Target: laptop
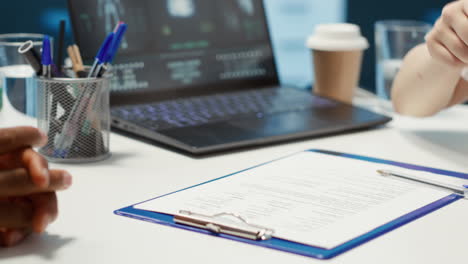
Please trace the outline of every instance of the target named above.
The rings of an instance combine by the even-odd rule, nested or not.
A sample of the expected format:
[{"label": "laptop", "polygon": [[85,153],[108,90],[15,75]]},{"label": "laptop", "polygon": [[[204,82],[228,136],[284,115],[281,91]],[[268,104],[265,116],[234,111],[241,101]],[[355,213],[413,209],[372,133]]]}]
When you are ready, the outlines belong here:
[{"label": "laptop", "polygon": [[390,118],[361,108],[313,95],[308,91],[280,85],[268,27],[264,4],[262,0],[108,0],[68,0],[76,42],[80,47],[84,58],[92,61],[102,41],[119,21],[124,21],[130,26],[113,67],[114,78],[112,82],[111,103],[112,126],[115,131],[143,140],[158,143],[194,154],[203,154],[313,137],[318,137],[374,127],[387,123]]}]

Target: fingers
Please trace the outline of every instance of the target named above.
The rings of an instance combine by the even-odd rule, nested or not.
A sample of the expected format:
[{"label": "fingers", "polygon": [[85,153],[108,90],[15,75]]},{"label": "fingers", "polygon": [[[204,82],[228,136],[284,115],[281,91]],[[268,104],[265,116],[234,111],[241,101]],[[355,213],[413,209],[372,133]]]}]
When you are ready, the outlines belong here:
[{"label": "fingers", "polygon": [[462,41],[465,45],[468,45],[468,18],[465,11],[464,12],[464,8],[454,8],[454,9],[451,14],[451,16],[447,15],[443,17],[444,23],[450,25],[453,30]]},{"label": "fingers", "polygon": [[0,228],[0,247],[8,247],[15,246],[26,238],[32,231],[32,222],[34,211],[32,202],[26,198],[12,198],[8,199],[0,199]]},{"label": "fingers", "polygon": [[15,246],[20,243],[27,237],[32,233],[30,232],[32,232],[30,228],[25,228],[21,229],[11,229],[3,231],[0,231],[0,246],[5,247],[11,247]]},{"label": "fingers", "polygon": [[0,168],[4,170],[10,170],[20,168],[24,168],[30,173],[31,179],[37,186],[42,187],[46,187],[49,183],[49,177],[48,162],[37,152],[30,148],[26,148],[15,151],[11,153],[0,156]]},{"label": "fingers", "polygon": [[50,192],[46,193],[43,193],[31,195],[26,198],[22,198],[4,199],[0,200],[0,224],[1,244],[8,246],[16,244],[32,231],[39,233],[44,232],[49,224],[56,220],[58,213],[58,206],[57,197],[55,192]]},{"label": "fingers", "polygon": [[40,187],[47,187],[50,182],[50,173],[48,167],[48,162],[39,154],[30,148],[23,150],[20,155],[21,163],[27,170],[33,183]]},{"label": "fingers", "polygon": [[58,205],[55,191],[50,193],[43,193],[34,195],[30,197],[34,207],[35,208],[33,217],[32,224],[33,231],[37,233],[41,233],[45,231],[48,225],[54,221],[55,221],[58,215]]},{"label": "fingers", "polygon": [[47,141],[47,136],[36,128],[32,127],[16,127],[10,128],[0,129],[0,155],[6,154],[13,151],[18,149],[32,146],[37,147],[44,146]]},{"label": "fingers", "polygon": [[12,196],[16,197],[39,193],[47,192],[51,192],[63,190],[67,189],[71,186],[72,182],[72,178],[70,174],[65,171],[59,170],[50,170],[49,184],[45,187],[40,187],[32,182],[28,173],[27,170],[20,168],[22,169],[17,169],[5,171],[0,171],[0,197],[8,197]]},{"label": "fingers", "polygon": [[32,203],[29,203],[24,201],[20,202],[16,201],[2,200],[0,203],[0,227],[10,229],[27,228],[32,226],[33,214],[33,207]]},{"label": "fingers", "polygon": [[433,38],[430,35],[427,39],[426,38],[428,50],[432,57],[448,65],[450,65],[456,67],[463,67],[464,63],[459,59],[452,53],[450,51],[442,42],[437,39]]},{"label": "fingers", "polygon": [[445,6],[441,18],[437,21],[433,30],[426,37],[427,44],[430,54],[436,59],[446,64],[456,67],[462,67],[468,63],[468,17],[464,10],[464,1],[455,1]]}]

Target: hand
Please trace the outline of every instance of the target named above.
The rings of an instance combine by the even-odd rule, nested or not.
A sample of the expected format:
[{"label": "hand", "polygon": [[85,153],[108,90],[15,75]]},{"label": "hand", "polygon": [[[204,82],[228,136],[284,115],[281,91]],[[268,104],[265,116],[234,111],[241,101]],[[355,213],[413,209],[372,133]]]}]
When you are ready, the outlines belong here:
[{"label": "hand", "polygon": [[18,128],[0,129],[0,243],[5,246],[12,246],[18,243],[33,231],[39,233],[44,231],[49,223],[55,220],[57,216],[57,200],[55,191],[67,189],[71,184],[71,177],[67,172],[58,170],[49,170],[47,161],[30,147],[34,146],[36,147],[43,146],[47,141],[47,137],[37,129],[30,127],[16,127]]},{"label": "hand", "polygon": [[468,0],[460,0],[448,4],[444,7],[441,18],[438,19],[433,29],[426,37],[428,49],[432,57],[441,62],[448,65],[461,68],[468,64]]}]

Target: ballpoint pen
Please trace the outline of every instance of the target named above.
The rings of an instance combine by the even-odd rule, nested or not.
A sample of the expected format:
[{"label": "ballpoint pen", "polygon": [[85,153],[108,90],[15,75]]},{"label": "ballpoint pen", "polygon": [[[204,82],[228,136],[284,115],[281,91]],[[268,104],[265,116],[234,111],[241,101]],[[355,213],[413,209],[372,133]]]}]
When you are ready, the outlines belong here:
[{"label": "ballpoint pen", "polygon": [[112,63],[119,49],[122,40],[127,30],[128,26],[128,25],[123,22],[120,22],[116,27],[114,34],[115,34],[112,43],[111,43],[108,51],[104,58],[104,63],[99,66],[97,70],[97,77],[102,77],[109,68],[111,63]]},{"label": "ballpoint pen", "polygon": [[[122,22],[119,22],[116,26],[114,30],[114,37],[111,44],[110,45],[107,54],[106,54],[104,59],[104,63],[99,66],[97,70],[97,76],[98,78],[104,76],[105,73],[109,70],[111,66],[110,66],[114,59],[119,49],[122,40],[128,27],[126,23]],[[97,130],[101,130],[99,128],[99,122],[96,122],[97,118],[93,118],[96,119],[92,122],[96,124]],[[100,96],[101,95],[97,94],[95,99],[97,103],[98,102],[100,101]],[[96,107],[97,105],[98,104],[93,105]]]},{"label": "ballpoint pen", "polygon": [[[52,71],[52,65],[53,63],[52,58],[52,54],[50,40],[48,36],[44,36],[42,47],[42,54],[41,58],[42,70],[42,77],[50,80],[53,76]],[[51,100],[51,107],[47,108],[46,115],[50,120],[54,120],[57,112],[58,101],[58,97],[56,97],[56,89],[46,84],[46,90],[50,90],[53,95]],[[55,122],[51,122],[48,129],[47,128],[48,133],[48,137],[53,139],[55,136],[55,131],[56,126]]]},{"label": "ballpoint pen", "polygon": [[65,122],[64,125],[55,145],[55,150],[54,157],[66,158],[70,150],[70,148],[73,144],[80,129],[84,120],[83,116],[86,115],[86,109],[92,97],[94,92],[85,90],[81,93],[74,106],[69,116]]},{"label": "ballpoint pen", "polygon": [[52,62],[53,64],[51,49],[50,40],[48,36],[45,36],[43,42],[42,61],[41,59],[42,67],[42,76],[46,78],[52,78]]},{"label": "ballpoint pen", "polygon": [[[119,22],[116,26],[114,30],[114,37],[104,58],[104,63],[100,64],[97,69],[95,74],[97,78],[103,77],[110,68],[113,61],[119,49],[120,45],[128,26],[123,22]],[[100,103],[102,94],[98,93],[93,96],[92,102],[96,102],[90,104],[94,106],[89,108],[89,115],[90,119],[85,121],[85,125],[94,128],[95,131],[101,131],[101,117],[97,108]],[[96,146],[96,150],[98,154],[99,149],[102,144],[103,138],[100,132],[96,132],[98,136],[94,137],[97,139]]]},{"label": "ballpoint pen", "polygon": [[115,33],[111,32],[106,38],[101,47],[96,57],[94,62],[88,75],[88,78],[96,78],[99,72],[98,71],[99,66],[105,63],[105,59],[109,50],[109,48],[114,38]]},{"label": "ballpoint pen", "polygon": [[[50,40],[48,36],[45,36],[43,41],[42,54],[42,61],[41,59],[42,67],[42,74],[41,76],[46,78],[50,78],[54,77],[52,68],[53,64],[52,54]],[[70,103],[74,101],[74,100],[73,96],[68,93],[70,92],[66,92],[61,95],[56,97],[58,98],[54,98],[54,104],[61,102],[62,107],[67,111],[71,109],[69,105]],[[51,88],[51,92],[54,94],[59,94],[54,91],[56,90]]]},{"label": "ballpoint pen", "polygon": [[126,23],[122,22],[121,21],[116,31],[115,32],[115,37],[111,45],[111,47],[108,54],[106,59],[106,63],[112,63],[118,51],[121,44],[123,38],[127,30],[128,26]]},{"label": "ballpoint pen", "polygon": [[387,177],[394,177],[403,179],[428,185],[448,190],[465,197],[466,198],[468,198],[468,186],[466,185],[461,186],[461,187],[449,184],[434,181],[415,176],[412,175],[395,172],[388,170],[380,170],[376,171],[382,176]]}]

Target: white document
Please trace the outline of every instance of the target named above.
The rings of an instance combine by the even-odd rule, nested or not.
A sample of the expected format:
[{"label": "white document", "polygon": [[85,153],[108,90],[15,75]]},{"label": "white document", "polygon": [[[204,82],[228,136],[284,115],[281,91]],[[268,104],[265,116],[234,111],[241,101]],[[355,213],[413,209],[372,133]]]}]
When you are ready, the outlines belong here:
[{"label": "white document", "polygon": [[201,214],[210,215],[225,212],[241,215],[251,223],[273,229],[274,237],[327,249],[336,247],[387,223],[449,195],[449,192],[402,180],[380,176],[376,171],[380,169],[388,169],[404,173],[415,172],[392,166],[311,152],[304,152],[238,174],[135,206],[138,209],[168,214],[178,214],[181,209]]}]

